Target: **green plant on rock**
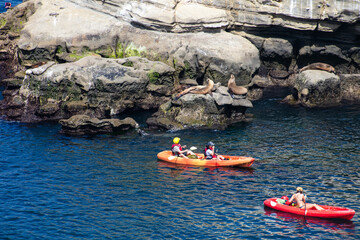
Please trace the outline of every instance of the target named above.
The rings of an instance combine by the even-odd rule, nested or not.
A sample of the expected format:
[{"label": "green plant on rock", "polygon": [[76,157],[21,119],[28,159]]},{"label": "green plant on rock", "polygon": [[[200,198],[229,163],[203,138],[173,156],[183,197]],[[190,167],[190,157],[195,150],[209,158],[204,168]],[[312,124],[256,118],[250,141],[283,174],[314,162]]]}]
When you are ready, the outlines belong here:
[{"label": "green plant on rock", "polygon": [[5,26],[7,22],[5,18],[0,18],[0,28],[4,27]]},{"label": "green plant on rock", "polygon": [[146,48],[144,47],[138,47],[133,43],[131,42],[130,44],[126,46],[125,51],[125,57],[135,56],[142,57],[140,56],[145,56],[146,50]]},{"label": "green plant on rock", "polygon": [[155,84],[157,83],[159,78],[160,78],[160,74],[152,69],[151,69],[147,75],[148,75],[149,81],[150,83]]},{"label": "green plant on rock", "polygon": [[125,54],[124,55],[124,50],[123,46],[121,42],[118,42],[116,46],[115,52],[114,54],[114,58],[124,58]]},{"label": "green plant on rock", "polygon": [[193,79],[196,78],[196,73],[195,69],[192,68],[191,64],[187,61],[185,59],[184,63],[184,67],[185,75],[187,78]]},{"label": "green plant on rock", "polygon": [[69,56],[70,57],[76,60],[78,60],[85,57],[90,56],[99,56],[99,55],[92,51],[87,47],[85,47],[80,51],[82,52],[79,52],[75,50],[70,53]]},{"label": "green plant on rock", "polygon": [[57,46],[56,50],[56,54],[61,54],[65,53],[65,52],[62,46]]},{"label": "green plant on rock", "polygon": [[130,44],[124,44],[120,42],[119,41],[116,45],[115,51],[113,53],[110,57],[113,58],[124,58],[134,56],[142,57],[146,56],[146,48],[144,47],[139,47],[135,45],[135,44],[131,42]]},{"label": "green plant on rock", "polygon": [[127,61],[125,62],[121,65],[128,67],[133,67],[134,65],[135,64],[131,61]]}]

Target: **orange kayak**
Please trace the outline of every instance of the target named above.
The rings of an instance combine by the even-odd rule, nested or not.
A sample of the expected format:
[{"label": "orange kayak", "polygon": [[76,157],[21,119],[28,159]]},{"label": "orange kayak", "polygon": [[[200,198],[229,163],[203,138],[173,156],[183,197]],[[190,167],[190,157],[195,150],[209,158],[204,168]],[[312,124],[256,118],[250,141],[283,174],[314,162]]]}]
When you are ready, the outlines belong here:
[{"label": "orange kayak", "polygon": [[264,205],[267,207],[277,210],[294,214],[311,217],[326,218],[336,218],[345,219],[349,220],[353,218],[355,211],[351,209],[342,207],[327,206],[323,205],[318,205],[324,209],[325,210],[307,209],[308,210],[297,208],[298,207],[289,206],[279,202],[283,199],[275,198],[271,198],[264,201]]},{"label": "orange kayak", "polygon": [[204,159],[204,154],[194,153],[196,154],[198,158],[197,159],[178,157],[174,156],[171,151],[163,151],[157,154],[158,159],[164,161],[176,164],[192,165],[196,166],[219,167],[250,167],[253,163],[255,159],[251,157],[235,156],[221,155],[227,160],[220,160],[212,159],[210,160]]}]

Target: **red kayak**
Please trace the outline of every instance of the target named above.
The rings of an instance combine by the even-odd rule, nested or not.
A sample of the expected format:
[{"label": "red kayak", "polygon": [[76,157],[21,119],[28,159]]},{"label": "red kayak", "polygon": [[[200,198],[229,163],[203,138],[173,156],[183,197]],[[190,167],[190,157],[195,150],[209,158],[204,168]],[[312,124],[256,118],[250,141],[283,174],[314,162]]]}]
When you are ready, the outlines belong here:
[{"label": "red kayak", "polygon": [[221,155],[227,160],[220,160],[212,159],[210,160],[204,159],[204,154],[195,153],[197,158],[194,159],[190,158],[177,157],[173,155],[171,151],[164,151],[157,154],[158,159],[164,161],[176,164],[180,164],[197,166],[216,167],[250,167],[253,163],[255,159],[251,157],[233,156]]},{"label": "red kayak", "polygon": [[302,209],[284,204],[283,205],[283,200],[279,198],[271,198],[264,201],[264,205],[267,207],[277,210],[294,214],[311,217],[326,218],[336,218],[345,219],[349,220],[353,218],[355,211],[351,209],[342,207],[327,206],[323,205],[318,205],[323,208],[325,209],[323,210],[317,210],[312,208],[310,209]]}]

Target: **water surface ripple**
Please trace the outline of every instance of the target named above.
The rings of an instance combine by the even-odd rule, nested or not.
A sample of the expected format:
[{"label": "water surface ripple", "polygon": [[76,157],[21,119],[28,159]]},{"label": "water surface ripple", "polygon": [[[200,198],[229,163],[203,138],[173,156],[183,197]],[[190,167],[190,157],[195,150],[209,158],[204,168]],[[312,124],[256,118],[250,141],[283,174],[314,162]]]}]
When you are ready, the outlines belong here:
[{"label": "water surface ripple", "polygon": [[[225,131],[209,131],[153,132],[144,137],[133,134],[122,136],[110,135],[75,137],[60,135],[58,124],[23,124],[15,122],[0,121],[0,144],[2,151],[0,162],[0,238],[7,239],[213,239],[359,239],[360,151],[360,106],[319,110],[311,110],[278,105],[278,98],[256,102],[251,112],[256,115],[253,122],[236,124]],[[251,169],[186,167],[170,165],[156,160],[156,153],[171,146],[171,139],[176,136],[181,136],[181,143],[201,149],[208,140],[215,142],[220,153],[253,156],[257,160]],[[357,212],[352,221],[342,221],[310,219],[264,209],[263,202],[266,198],[292,194],[296,186],[303,186],[310,202],[349,207]]]}]

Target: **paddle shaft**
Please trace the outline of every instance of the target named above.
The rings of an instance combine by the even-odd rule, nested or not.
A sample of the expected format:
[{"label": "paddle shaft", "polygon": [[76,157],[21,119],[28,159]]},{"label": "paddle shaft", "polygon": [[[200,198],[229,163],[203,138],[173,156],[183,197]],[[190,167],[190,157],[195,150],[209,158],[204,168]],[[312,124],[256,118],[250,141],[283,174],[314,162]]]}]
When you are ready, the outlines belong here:
[{"label": "paddle shaft", "polygon": [[306,196],[304,193],[304,201],[305,209],[304,218],[305,218],[307,213],[306,200]]}]

